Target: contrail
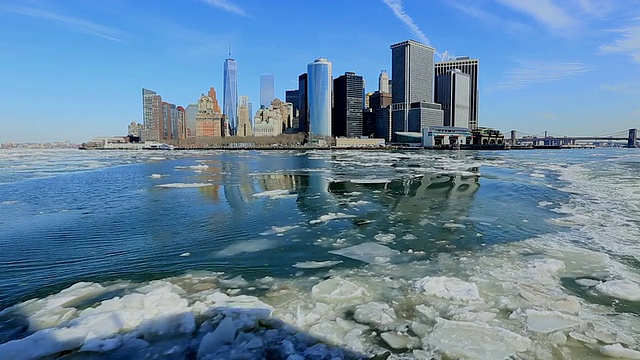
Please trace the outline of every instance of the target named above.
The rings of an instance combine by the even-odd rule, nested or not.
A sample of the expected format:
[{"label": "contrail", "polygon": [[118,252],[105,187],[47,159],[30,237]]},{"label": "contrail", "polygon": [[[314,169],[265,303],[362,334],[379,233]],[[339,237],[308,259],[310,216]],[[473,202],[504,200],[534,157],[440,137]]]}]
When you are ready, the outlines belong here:
[{"label": "contrail", "polygon": [[384,3],[393,11],[395,16],[407,26],[414,34],[420,42],[426,45],[430,46],[430,42],[427,37],[414,22],[412,18],[404,11],[403,6],[402,0],[383,0]]}]

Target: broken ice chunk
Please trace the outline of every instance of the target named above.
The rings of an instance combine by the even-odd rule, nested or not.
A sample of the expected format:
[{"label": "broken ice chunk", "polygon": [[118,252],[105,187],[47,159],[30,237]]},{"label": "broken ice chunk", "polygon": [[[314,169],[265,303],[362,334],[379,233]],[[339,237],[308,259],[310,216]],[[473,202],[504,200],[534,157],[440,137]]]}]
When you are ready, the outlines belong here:
[{"label": "broken ice chunk", "polygon": [[381,244],[370,242],[365,243],[342,249],[329,251],[329,253],[346,257],[368,263],[384,263],[388,262],[395,263],[402,262],[406,257],[399,252]]},{"label": "broken ice chunk", "polygon": [[393,323],[396,319],[395,310],[385,303],[375,302],[371,302],[366,304],[357,306],[354,315],[354,319],[359,323],[377,326],[387,325]]},{"label": "broken ice chunk", "polygon": [[635,301],[640,301],[640,287],[638,284],[625,280],[613,280],[597,285],[595,289],[606,295],[620,299],[624,300]]},{"label": "broken ice chunk", "polygon": [[452,321],[440,319],[433,332],[423,338],[423,344],[427,347],[434,347],[453,358],[478,359],[484,359],[491,360],[508,358],[519,352],[527,351],[531,344],[531,340],[508,330],[479,322],[468,322]]},{"label": "broken ice chunk", "polygon": [[446,277],[426,277],[416,282],[415,287],[424,294],[454,301],[460,301],[467,302],[477,300],[481,300],[477,286],[473,283],[466,282],[456,278]]},{"label": "broken ice chunk", "polygon": [[527,330],[542,333],[551,333],[560,330],[572,328],[580,325],[581,321],[576,317],[564,314],[554,311],[540,311],[529,309],[526,310],[527,320]]},{"label": "broken ice chunk", "polygon": [[337,278],[331,278],[313,286],[311,294],[314,299],[327,303],[348,303],[357,302],[369,294],[366,290],[353,282],[336,277]]}]

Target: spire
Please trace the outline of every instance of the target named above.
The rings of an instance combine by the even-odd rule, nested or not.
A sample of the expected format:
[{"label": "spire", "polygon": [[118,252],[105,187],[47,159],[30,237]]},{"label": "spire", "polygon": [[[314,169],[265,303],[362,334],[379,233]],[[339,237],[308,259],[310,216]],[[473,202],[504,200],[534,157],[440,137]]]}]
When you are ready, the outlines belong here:
[{"label": "spire", "polygon": [[229,58],[231,58],[231,38],[229,35]]}]

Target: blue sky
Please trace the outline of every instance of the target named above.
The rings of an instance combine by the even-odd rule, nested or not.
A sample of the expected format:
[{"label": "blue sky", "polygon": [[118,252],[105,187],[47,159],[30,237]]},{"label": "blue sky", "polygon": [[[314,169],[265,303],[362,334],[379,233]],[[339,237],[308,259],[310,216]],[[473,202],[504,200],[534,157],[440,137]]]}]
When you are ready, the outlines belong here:
[{"label": "blue sky", "polygon": [[277,1],[257,0],[0,0],[0,141],[88,140],[95,136],[125,134],[130,120],[142,121],[141,87],[156,90],[166,101],[186,106],[214,85],[222,105],[222,71],[230,36],[234,58],[238,61],[239,95],[248,95],[254,104],[259,104],[259,75],[275,74],[276,96],[284,98],[284,90],[297,88],[297,78],[315,58],[322,56],[333,62],[334,78],[348,70],[364,75],[368,91],[376,90],[380,69],[391,70],[389,44],[412,38],[432,45],[439,53],[480,59],[480,125],[532,133],[546,130],[555,135],[603,134],[640,126],[640,0],[348,0],[281,0]]}]

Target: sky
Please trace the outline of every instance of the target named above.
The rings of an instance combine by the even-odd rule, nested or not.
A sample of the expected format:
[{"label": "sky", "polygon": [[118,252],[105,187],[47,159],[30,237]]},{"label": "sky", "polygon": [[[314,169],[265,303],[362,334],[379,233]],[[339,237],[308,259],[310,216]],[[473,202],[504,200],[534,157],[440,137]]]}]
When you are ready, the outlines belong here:
[{"label": "sky", "polygon": [[248,95],[256,110],[259,100],[259,75],[274,74],[277,97],[284,99],[284,90],[297,89],[297,78],[315,58],[323,57],[332,62],[334,78],[350,70],[365,77],[367,93],[377,90],[380,70],[391,72],[391,45],[411,38],[436,48],[436,62],[444,56],[468,56],[479,59],[479,125],[534,135],[547,131],[553,135],[602,135],[640,127],[640,0],[277,0],[0,0],[0,142],[87,141],[97,136],[125,135],[130,121],[142,122],[142,88],[153,89],[167,102],[186,106],[214,86],[222,106],[223,65],[231,38],[232,57],[238,62],[239,96]]}]

